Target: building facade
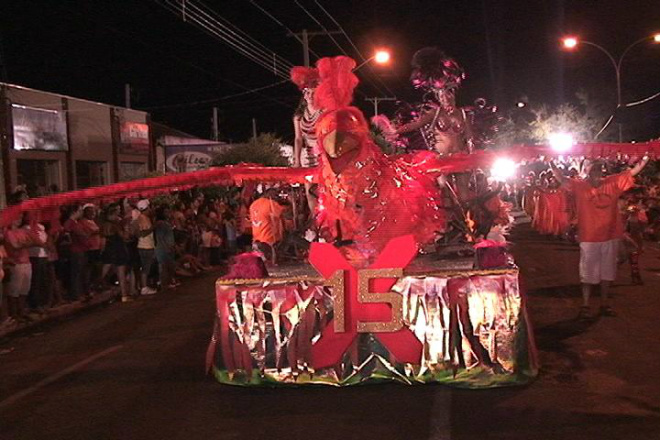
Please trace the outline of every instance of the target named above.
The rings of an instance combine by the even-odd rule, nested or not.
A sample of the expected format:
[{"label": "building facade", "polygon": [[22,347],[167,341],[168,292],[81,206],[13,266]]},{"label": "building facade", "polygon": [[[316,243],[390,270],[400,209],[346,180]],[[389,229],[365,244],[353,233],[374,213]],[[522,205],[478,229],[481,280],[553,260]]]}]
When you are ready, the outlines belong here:
[{"label": "building facade", "polygon": [[0,145],[2,149],[1,162],[4,182],[0,181],[0,205],[5,206],[6,198],[18,188],[25,188],[31,197],[109,184],[143,177],[155,168],[155,153],[149,115],[145,112],[98,103],[4,83],[0,83]]}]

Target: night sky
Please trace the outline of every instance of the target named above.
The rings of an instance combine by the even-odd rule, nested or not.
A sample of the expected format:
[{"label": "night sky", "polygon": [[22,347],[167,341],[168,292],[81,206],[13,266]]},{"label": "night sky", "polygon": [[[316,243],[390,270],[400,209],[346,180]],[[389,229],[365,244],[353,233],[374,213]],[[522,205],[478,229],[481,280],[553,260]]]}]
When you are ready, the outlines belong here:
[{"label": "night sky", "polygon": [[[59,1],[3,0],[0,7],[0,77],[1,81],[122,106],[125,82],[133,86],[133,107],[151,112],[154,120],[202,137],[210,137],[212,106],[219,106],[221,139],[237,142],[249,137],[252,118],[256,118],[259,131],[274,131],[289,141],[292,137],[291,115],[300,97],[296,87],[288,83],[229,99],[221,98],[282,81],[280,77],[235,52],[231,47],[161,6],[168,0]],[[604,46],[617,57],[634,40],[660,31],[660,1],[585,0],[575,1],[545,0],[364,1],[317,0],[343,27],[365,58],[377,47],[389,47],[394,57],[391,67],[362,68],[356,104],[371,114],[372,108],[365,96],[391,96],[410,101],[417,98],[408,81],[411,57],[417,49],[435,44],[459,61],[469,75],[458,96],[461,104],[470,104],[476,97],[485,97],[506,112],[524,95],[532,105],[570,101],[581,87],[614,109],[615,99],[614,69],[604,54],[586,46],[569,55],[559,50],[558,40],[562,34],[571,33]],[[288,30],[321,30],[320,26],[292,0],[253,0],[283,23],[279,25],[247,0],[202,0],[205,5],[294,65],[303,65],[301,43],[286,35]],[[660,91],[660,46],[647,43],[634,47],[626,57],[622,72],[624,101],[640,99]],[[644,121],[637,136],[647,138],[660,136],[660,105],[651,102],[632,116]],[[310,48],[323,57],[343,54],[329,37],[314,37]],[[298,0],[328,30],[337,28],[314,0]],[[333,36],[352,58],[360,58],[344,35]],[[382,103],[380,111],[392,114],[394,104]]]}]

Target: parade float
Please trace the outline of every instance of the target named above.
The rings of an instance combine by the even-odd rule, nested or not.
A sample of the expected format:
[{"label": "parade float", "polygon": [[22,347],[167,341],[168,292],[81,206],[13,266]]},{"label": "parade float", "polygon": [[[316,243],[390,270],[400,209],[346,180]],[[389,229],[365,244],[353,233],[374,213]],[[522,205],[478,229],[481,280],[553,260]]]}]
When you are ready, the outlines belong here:
[{"label": "parade float", "polygon": [[[310,168],[267,168],[244,165],[156,177],[32,199],[1,211],[0,224],[5,227],[28,210],[45,219],[58,217],[60,207],[68,204],[109,201],[127,197],[145,197],[197,187],[254,183],[318,185],[318,239],[311,244],[308,260],[266,268],[258,254],[238,255],[235,265],[208,290],[215,295],[215,325],[206,356],[206,367],[220,383],[236,385],[288,385],[321,384],[339,386],[388,381],[410,384],[438,382],[460,387],[482,388],[529,383],[538,373],[536,353],[517,268],[505,251],[506,243],[486,240],[475,245],[477,258],[439,258],[436,252],[422,252],[447,226],[447,206],[435,183],[440,176],[464,173],[477,168],[488,169],[498,158],[517,162],[555,153],[543,146],[519,146],[497,151],[424,151],[389,157],[375,146],[363,114],[350,104],[356,84],[353,59],[341,57],[320,59],[314,76],[314,104],[321,111],[314,116],[314,135],[318,144],[318,163]],[[659,148],[658,143],[639,144],[575,144],[572,153],[599,157],[624,152],[636,156]],[[436,108],[431,111],[432,130],[441,131],[433,138],[443,146],[465,122],[466,113]],[[451,93],[458,81],[443,83],[419,75],[415,78]],[[445,59],[446,69],[439,68],[437,77],[462,75],[455,65]]]}]

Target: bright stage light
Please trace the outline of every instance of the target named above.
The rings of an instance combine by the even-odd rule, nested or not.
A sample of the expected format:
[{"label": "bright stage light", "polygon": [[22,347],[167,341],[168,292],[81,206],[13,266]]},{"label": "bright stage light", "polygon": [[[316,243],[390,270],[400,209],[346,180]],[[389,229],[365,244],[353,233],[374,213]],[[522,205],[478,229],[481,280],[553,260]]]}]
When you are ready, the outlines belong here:
[{"label": "bright stage light", "polygon": [[388,51],[384,50],[379,50],[375,53],[374,60],[379,64],[384,64],[389,62],[390,58],[390,54]]},{"label": "bright stage light", "polygon": [[657,33],[653,35],[653,38],[654,42],[659,43],[660,43],[660,33]]},{"label": "bright stage light", "polygon": [[526,103],[522,101],[518,101],[520,102],[517,102],[517,107],[520,108],[524,108],[526,105]]},{"label": "bright stage light", "polygon": [[495,161],[491,169],[491,177],[499,181],[503,181],[509,179],[515,175],[517,166],[511,159],[500,158]]},{"label": "bright stage light", "polygon": [[549,135],[548,140],[552,150],[558,153],[565,153],[569,151],[572,147],[574,143],[573,136],[567,133],[553,133]]},{"label": "bright stage light", "polygon": [[562,40],[563,46],[567,49],[571,49],[575,48],[578,44],[578,39],[574,37],[567,37]]}]

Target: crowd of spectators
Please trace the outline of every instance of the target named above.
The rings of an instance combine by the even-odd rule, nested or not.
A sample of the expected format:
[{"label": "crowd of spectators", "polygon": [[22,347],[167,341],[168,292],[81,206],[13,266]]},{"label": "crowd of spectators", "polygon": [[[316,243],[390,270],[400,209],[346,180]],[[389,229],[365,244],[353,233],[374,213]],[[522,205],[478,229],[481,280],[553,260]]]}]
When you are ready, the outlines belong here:
[{"label": "crowd of spectators", "polygon": [[[294,228],[291,192],[256,188],[247,190],[211,188],[205,191],[193,190],[151,198],[124,199],[111,203],[61,207],[61,218],[41,219],[29,211],[0,233],[0,275],[2,282],[0,309],[0,328],[39,319],[52,308],[68,303],[88,301],[100,292],[115,291],[118,300],[125,302],[177,288],[181,279],[225,266],[227,259],[237,253],[255,248],[268,256],[269,263],[276,264],[279,249],[287,251],[286,231]],[[19,203],[28,197],[20,191],[12,195],[13,203]],[[304,193],[300,193],[300,210],[305,209]],[[256,241],[252,240],[253,228]]]}]

